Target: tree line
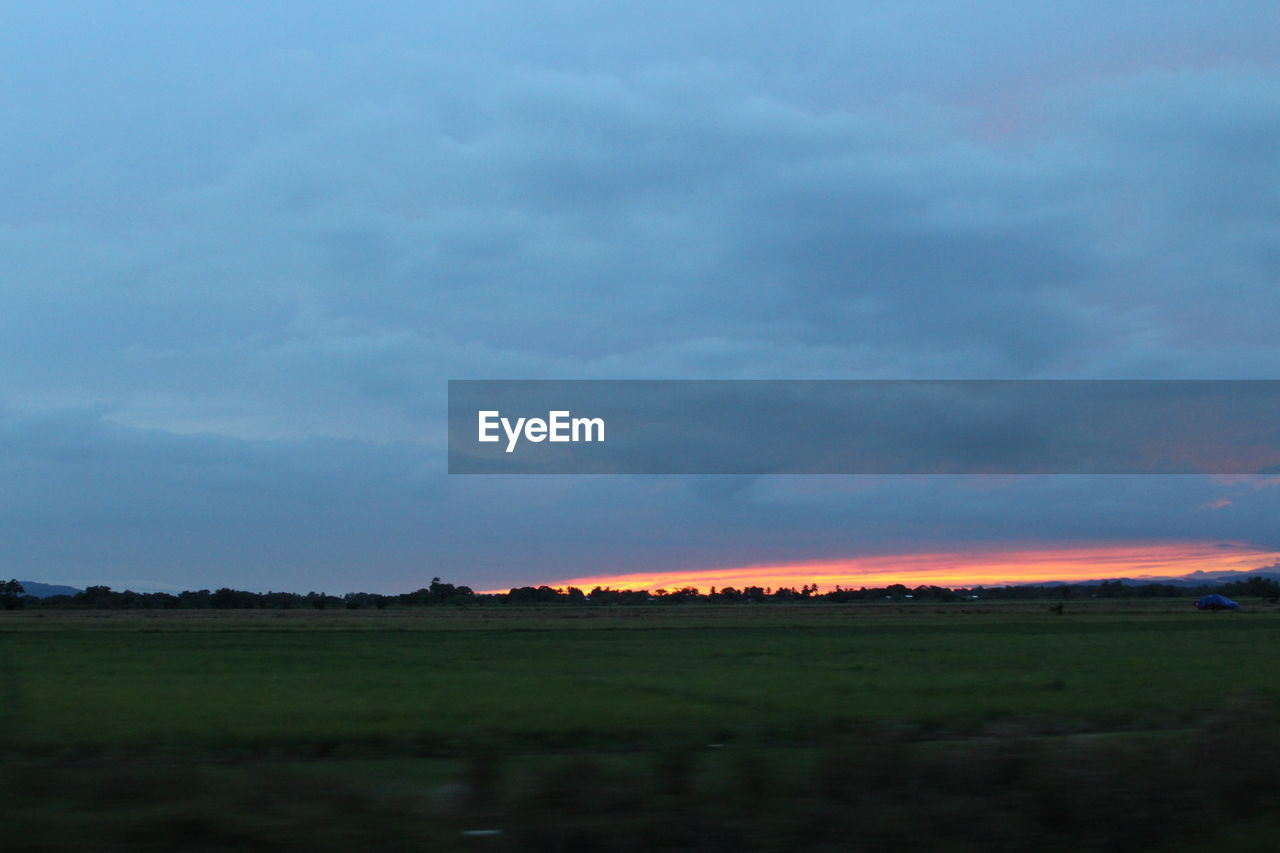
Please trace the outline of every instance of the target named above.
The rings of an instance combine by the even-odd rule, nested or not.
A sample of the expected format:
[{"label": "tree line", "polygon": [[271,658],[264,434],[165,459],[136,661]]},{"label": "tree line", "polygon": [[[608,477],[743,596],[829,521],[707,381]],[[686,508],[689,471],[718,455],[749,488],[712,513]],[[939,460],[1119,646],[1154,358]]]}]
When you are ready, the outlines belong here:
[{"label": "tree line", "polygon": [[794,587],[713,587],[704,593],[693,587],[647,590],[620,590],[597,586],[588,592],[576,587],[524,586],[502,593],[477,593],[468,586],[446,583],[437,577],[427,587],[397,595],[357,592],[340,596],[317,592],[255,592],[225,588],[174,593],[117,591],[107,586],[92,586],[73,595],[57,595],[40,598],[26,595],[19,580],[0,583],[0,608],[11,609],[374,609],[452,606],[557,605],[659,605],[745,603],[918,601],[945,602],[981,600],[1082,600],[1092,598],[1144,598],[1197,597],[1214,592],[1230,597],[1257,597],[1280,602],[1280,582],[1257,576],[1231,583],[1193,587],[1155,583],[1127,583],[1115,579],[1096,584],[1035,585],[959,588],[923,585],[910,588],[901,583],[882,587],[837,588],[821,593],[816,583]]}]

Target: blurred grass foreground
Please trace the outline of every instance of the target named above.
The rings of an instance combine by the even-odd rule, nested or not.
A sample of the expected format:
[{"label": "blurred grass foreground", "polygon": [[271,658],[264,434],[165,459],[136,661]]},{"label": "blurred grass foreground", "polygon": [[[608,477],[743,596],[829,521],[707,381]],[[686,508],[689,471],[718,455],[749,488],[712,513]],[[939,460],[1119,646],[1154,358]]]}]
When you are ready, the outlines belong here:
[{"label": "blurred grass foreground", "polygon": [[1235,613],[1203,614],[1180,602],[1088,602],[1054,609],[1045,603],[732,607],[273,612],[14,612],[0,614],[0,791],[5,850],[1117,850],[1121,849],[1268,850],[1280,848],[1280,656],[1280,611],[1260,600]]}]

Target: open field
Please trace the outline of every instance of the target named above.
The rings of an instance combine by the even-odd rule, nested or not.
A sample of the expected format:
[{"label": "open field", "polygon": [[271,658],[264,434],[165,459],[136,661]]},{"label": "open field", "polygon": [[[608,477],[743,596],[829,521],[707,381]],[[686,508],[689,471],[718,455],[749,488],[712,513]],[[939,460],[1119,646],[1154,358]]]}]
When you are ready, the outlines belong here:
[{"label": "open field", "polygon": [[893,721],[934,728],[970,730],[992,721],[1016,719],[1052,727],[1168,727],[1191,718],[1235,694],[1280,699],[1280,611],[1263,603],[1239,613],[1203,614],[1182,601],[1131,606],[1091,602],[1055,615],[1045,605],[860,607],[823,605],[686,608],[609,608],[385,612],[15,613],[1,619],[6,737],[16,747],[292,746],[418,742],[428,749],[478,737],[498,737],[511,746],[573,739],[712,740],[761,732],[793,736],[866,721]]},{"label": "open field", "polygon": [[[1185,601],[1088,601],[1051,613],[1048,603],[835,605],[347,611],[17,612],[0,614],[0,705],[7,804],[21,808],[32,827],[28,849],[59,849],[53,811],[126,828],[116,849],[131,849],[129,838],[151,839],[146,826],[199,824],[204,809],[266,815],[231,822],[234,838],[210,840],[206,848],[355,849],[340,840],[377,823],[388,834],[376,849],[414,849],[423,827],[453,843],[504,849],[599,849],[601,833],[626,825],[648,844],[611,849],[805,849],[786,840],[814,821],[839,837],[839,821],[885,819],[872,838],[891,848],[909,807],[949,827],[965,809],[986,809],[1009,786],[1034,792],[1064,814],[1060,849],[1108,849],[1112,835],[1087,835],[1094,818],[1075,810],[1121,808],[1130,826],[1157,825],[1174,794],[1159,787],[1174,778],[1196,805],[1187,818],[1210,819],[1216,801],[1242,803],[1236,782],[1204,764],[1203,738],[1250,777],[1251,821],[1280,795],[1280,781],[1266,776],[1276,757],[1274,710],[1280,703],[1280,608],[1257,600],[1236,613],[1200,614]],[[1038,813],[992,837],[957,834],[957,849],[1021,848],[1046,818]],[[784,806],[788,811],[724,848],[691,843]],[[660,842],[651,837],[658,805],[708,824]],[[324,848],[286,828],[336,812],[345,814]],[[576,848],[538,821],[549,813],[597,840]],[[477,820],[509,827],[503,836],[461,836]],[[1275,832],[1244,822],[1243,850],[1253,833],[1274,842]],[[928,821],[929,847],[950,836]],[[1179,844],[1223,841],[1181,835]]]}]

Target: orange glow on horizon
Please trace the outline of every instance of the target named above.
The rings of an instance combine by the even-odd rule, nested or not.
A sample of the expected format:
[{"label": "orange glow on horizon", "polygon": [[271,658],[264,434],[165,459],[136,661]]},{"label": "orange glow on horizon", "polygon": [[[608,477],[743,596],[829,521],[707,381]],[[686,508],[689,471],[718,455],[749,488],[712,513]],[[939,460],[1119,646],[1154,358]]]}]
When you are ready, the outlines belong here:
[{"label": "orange glow on horizon", "polygon": [[1150,579],[1182,576],[1193,572],[1246,571],[1280,562],[1280,552],[1257,549],[1238,542],[1167,542],[1111,545],[1099,544],[1002,550],[997,549],[866,556],[836,560],[579,577],[546,584],[558,588],[577,587],[587,591],[597,586],[623,590],[648,590],[693,587],[705,593],[710,587],[795,587],[816,583],[822,592],[841,587],[880,587],[901,583],[909,587],[928,585],[966,587],[1061,581],[1070,582],[1116,578]]}]

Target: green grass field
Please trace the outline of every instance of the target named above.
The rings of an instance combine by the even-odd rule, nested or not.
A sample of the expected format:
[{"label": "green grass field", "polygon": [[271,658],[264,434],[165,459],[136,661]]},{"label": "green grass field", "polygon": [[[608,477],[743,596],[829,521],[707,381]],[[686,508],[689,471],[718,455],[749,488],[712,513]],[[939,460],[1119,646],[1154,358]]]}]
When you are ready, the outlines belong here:
[{"label": "green grass field", "polygon": [[[645,803],[660,802],[714,824],[732,801],[758,821],[758,807],[781,797],[791,808],[824,803],[831,815],[852,813],[842,797],[901,789],[899,800],[960,768],[1035,754],[1025,762],[1031,786],[1119,785],[1103,755],[1132,750],[1128,764],[1159,776],[1198,771],[1195,735],[1229,723],[1257,740],[1274,731],[1273,708],[1280,704],[1280,608],[1257,601],[1238,613],[1201,614],[1184,602],[1088,601],[1050,612],[1047,603],[355,611],[16,612],[0,614],[0,719],[10,804],[25,803],[32,849],[61,849],[46,808],[126,828],[117,850],[166,819],[181,829],[213,802],[222,814],[264,777],[276,778],[291,804],[346,801],[352,833],[369,821],[415,850],[415,833],[430,825],[449,844],[498,843],[463,836],[467,821],[489,820],[512,828],[495,849],[537,849],[538,814],[569,814],[582,832],[604,832],[632,821],[642,836],[652,828]],[[233,824],[236,833],[207,849],[303,838],[281,828],[321,819],[287,811],[276,823]],[[735,849],[786,849],[798,826],[776,817]],[[105,790],[134,790],[151,810],[100,806]],[[1066,835],[1067,849],[1107,848],[1108,839]],[[840,772],[822,769],[833,754],[841,765],[872,769],[839,783]],[[631,791],[631,801],[590,805],[599,791]],[[956,805],[950,788],[926,794],[945,813]],[[204,792],[194,800],[153,795],[159,790]],[[1177,768],[1156,768],[1154,755],[1176,755]],[[999,779],[985,778],[974,790],[998,793]],[[396,792],[365,801],[348,790]],[[874,815],[897,815],[901,806],[880,805]],[[653,849],[705,849],[673,841]],[[42,778],[52,797],[32,800]],[[818,791],[811,779],[839,778]]]},{"label": "green grass field", "polygon": [[892,721],[945,729],[968,729],[999,719],[1062,727],[1169,726],[1190,719],[1235,694],[1280,698],[1280,614],[1264,603],[1242,613],[1204,614],[1178,602],[1139,606],[1084,604],[1059,615],[1042,606],[796,606],[488,611],[310,612],[105,613],[15,613],[1,620],[6,730],[12,746],[274,746],[414,740],[427,744],[494,736],[513,746],[579,738],[705,739],[735,732],[823,733],[832,726],[871,721]]}]

